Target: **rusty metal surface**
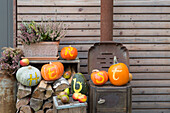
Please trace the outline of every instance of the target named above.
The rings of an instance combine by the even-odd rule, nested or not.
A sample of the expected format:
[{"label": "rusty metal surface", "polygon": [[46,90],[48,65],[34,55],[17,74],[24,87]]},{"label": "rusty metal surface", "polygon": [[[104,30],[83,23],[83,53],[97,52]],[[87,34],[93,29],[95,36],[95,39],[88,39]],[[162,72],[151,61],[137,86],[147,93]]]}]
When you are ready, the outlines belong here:
[{"label": "rusty metal surface", "polygon": [[11,77],[7,75],[5,75],[0,72],[0,113],[15,113],[16,111],[15,102],[16,104],[16,79],[13,77]]},{"label": "rusty metal surface", "polygon": [[113,0],[101,0],[101,37],[100,41],[112,41],[113,39]]},{"label": "rusty metal surface", "polygon": [[118,61],[118,62],[125,63],[128,67],[129,69],[129,53],[126,47],[121,44],[122,43],[117,43],[110,41],[106,42],[103,42],[95,43],[94,46],[93,46],[89,49],[88,56],[88,74],[90,75],[93,69],[96,69],[108,71],[108,69],[113,63],[114,56],[116,56]]},{"label": "rusty metal surface", "polygon": [[[89,95],[90,93],[89,100],[89,113],[131,113],[132,105],[131,96],[131,85],[129,84],[124,85],[126,86],[114,86],[107,82],[107,83],[101,86],[96,86],[91,82],[93,81],[89,81],[90,86]],[[102,100],[100,99],[105,100],[102,103],[98,101]]]}]

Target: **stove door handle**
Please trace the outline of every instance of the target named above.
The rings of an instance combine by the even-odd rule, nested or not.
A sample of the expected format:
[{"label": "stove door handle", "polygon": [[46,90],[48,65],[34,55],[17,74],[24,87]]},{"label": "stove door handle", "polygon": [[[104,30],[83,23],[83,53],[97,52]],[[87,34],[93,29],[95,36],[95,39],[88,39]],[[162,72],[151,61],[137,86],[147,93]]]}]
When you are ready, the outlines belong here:
[{"label": "stove door handle", "polygon": [[98,104],[104,104],[105,103],[105,99],[100,98],[98,102]]}]

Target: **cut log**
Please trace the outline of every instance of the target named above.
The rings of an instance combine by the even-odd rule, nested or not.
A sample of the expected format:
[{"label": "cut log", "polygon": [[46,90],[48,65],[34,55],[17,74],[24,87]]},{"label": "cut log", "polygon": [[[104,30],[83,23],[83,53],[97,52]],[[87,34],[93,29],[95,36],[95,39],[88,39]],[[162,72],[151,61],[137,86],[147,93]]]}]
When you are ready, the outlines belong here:
[{"label": "cut log", "polygon": [[20,113],[20,110],[17,110],[16,113]]},{"label": "cut log", "polygon": [[47,101],[53,103],[53,97],[50,97],[50,99],[49,97]]},{"label": "cut log", "polygon": [[44,95],[47,85],[43,79],[38,86],[37,86],[33,92],[32,97],[34,98],[43,100],[44,98],[45,93]]},{"label": "cut log", "polygon": [[44,98],[45,93],[44,95],[45,92],[43,91],[41,91],[37,88],[34,88],[36,89],[33,91],[32,97],[34,98],[43,100]]},{"label": "cut log", "polygon": [[72,80],[75,73],[76,73],[74,68],[72,66],[71,71],[72,73],[70,79],[68,79],[68,82],[70,86],[72,81]]},{"label": "cut log", "polygon": [[31,94],[31,87],[24,86],[21,84],[20,83],[18,87],[17,98],[19,98],[20,99],[25,97]]},{"label": "cut log", "polygon": [[31,98],[30,101],[30,106],[34,111],[38,111],[42,106],[43,104],[43,100],[34,98]]},{"label": "cut log", "polygon": [[53,85],[53,87],[55,90],[54,94],[57,95],[64,90],[64,89],[69,88],[69,84],[67,80],[64,78],[62,77],[56,81],[55,82]]},{"label": "cut log", "polygon": [[45,98],[45,100],[51,97],[52,97],[52,95],[54,92],[51,85],[49,83],[46,89],[46,92],[44,100]]},{"label": "cut log", "polygon": [[45,91],[47,86],[47,82],[46,84],[45,80],[41,80],[38,86],[38,89],[41,91]]},{"label": "cut log", "polygon": [[30,98],[29,97],[25,97],[27,98],[17,99],[16,107],[18,111],[20,108],[21,107],[25,105],[28,105],[30,100]]},{"label": "cut log", "polygon": [[54,83],[56,81],[45,81],[45,83],[50,84]]},{"label": "cut log", "polygon": [[44,110],[40,110],[36,112],[34,113],[44,113]]},{"label": "cut log", "polygon": [[22,106],[20,109],[20,112],[27,113],[33,113],[33,111],[29,105],[24,105],[26,106]]},{"label": "cut log", "polygon": [[64,84],[69,85],[68,81],[64,78],[62,76],[61,78],[55,81],[53,85],[54,90],[55,89],[57,88],[62,84]]},{"label": "cut log", "polygon": [[68,80],[70,86],[73,78],[73,76],[71,76]]},{"label": "cut log", "polygon": [[43,110],[52,108],[53,104],[52,103],[47,101],[48,102],[45,102],[43,106]]},{"label": "cut log", "polygon": [[45,111],[47,112],[45,113],[53,113],[53,109],[49,109]]},{"label": "cut log", "polygon": [[25,113],[22,111],[18,112],[21,113]]},{"label": "cut log", "polygon": [[64,90],[64,89],[69,88],[69,85],[63,84],[62,84],[56,88],[54,94],[54,95],[58,96],[56,95],[60,95],[58,94]]}]

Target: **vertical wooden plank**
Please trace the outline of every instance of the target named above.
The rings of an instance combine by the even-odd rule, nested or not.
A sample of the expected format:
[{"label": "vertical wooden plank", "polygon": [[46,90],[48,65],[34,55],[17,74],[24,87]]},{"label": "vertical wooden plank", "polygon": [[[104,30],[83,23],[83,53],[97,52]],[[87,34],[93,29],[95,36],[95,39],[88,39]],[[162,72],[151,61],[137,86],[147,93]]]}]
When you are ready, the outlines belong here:
[{"label": "vertical wooden plank", "polygon": [[85,112],[81,112],[80,109],[80,108],[70,108],[68,113],[83,113]]},{"label": "vertical wooden plank", "polygon": [[17,33],[17,0],[13,0],[13,47],[16,47],[17,45],[16,41]]},{"label": "vertical wooden plank", "polygon": [[[72,113],[85,113],[82,108],[83,107],[77,107],[79,108],[75,108],[74,112],[75,110],[75,112]],[[85,108],[84,106],[83,108]]]},{"label": "vertical wooden plank", "polygon": [[57,113],[69,113],[69,109],[61,109],[57,111],[59,112]]},{"label": "vertical wooden plank", "polygon": [[87,113],[87,108],[85,107],[81,107],[80,110],[81,113]]}]

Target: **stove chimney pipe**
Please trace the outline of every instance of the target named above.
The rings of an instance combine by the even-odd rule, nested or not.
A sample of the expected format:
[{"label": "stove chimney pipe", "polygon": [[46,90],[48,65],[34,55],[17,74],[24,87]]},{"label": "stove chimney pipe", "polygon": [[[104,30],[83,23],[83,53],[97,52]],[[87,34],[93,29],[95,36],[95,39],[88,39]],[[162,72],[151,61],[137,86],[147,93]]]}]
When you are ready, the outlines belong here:
[{"label": "stove chimney pipe", "polygon": [[113,0],[101,0],[101,29],[100,33],[101,31],[101,36],[100,41],[113,41]]}]

